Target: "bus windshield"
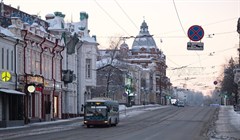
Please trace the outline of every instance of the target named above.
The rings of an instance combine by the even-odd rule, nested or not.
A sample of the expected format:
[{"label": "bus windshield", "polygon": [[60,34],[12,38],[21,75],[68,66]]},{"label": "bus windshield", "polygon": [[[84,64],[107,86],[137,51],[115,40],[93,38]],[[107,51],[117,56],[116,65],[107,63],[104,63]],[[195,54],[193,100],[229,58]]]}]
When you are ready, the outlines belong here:
[{"label": "bus windshield", "polygon": [[106,116],[107,114],[107,107],[105,106],[86,106],[86,116]]}]

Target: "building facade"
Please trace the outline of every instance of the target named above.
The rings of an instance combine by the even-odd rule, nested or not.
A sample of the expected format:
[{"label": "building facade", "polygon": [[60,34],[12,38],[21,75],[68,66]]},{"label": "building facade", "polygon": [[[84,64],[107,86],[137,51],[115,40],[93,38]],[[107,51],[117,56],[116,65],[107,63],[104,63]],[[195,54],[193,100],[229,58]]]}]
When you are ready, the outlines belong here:
[{"label": "building facade", "polygon": [[[167,67],[166,62],[166,57],[163,53],[157,46],[152,36],[148,30],[148,26],[144,20],[141,26],[139,34],[136,36],[132,45],[132,49],[129,48],[125,41],[119,46],[119,49],[110,50],[99,50],[99,62],[107,58],[116,59],[123,62],[129,65],[126,67],[128,75],[130,75],[133,87],[134,87],[130,94],[128,94],[128,100],[136,104],[157,103],[162,104],[166,104],[166,98],[168,94],[168,90],[171,85],[170,80],[166,75],[166,71]],[[122,68],[121,65],[117,65],[118,68]],[[115,55],[111,55],[112,52]]]},{"label": "building facade", "polygon": [[165,104],[166,85],[169,86],[170,82],[169,78],[167,78],[166,73],[167,66],[166,63],[166,57],[163,53],[157,46],[154,39],[153,38],[148,29],[148,24],[144,21],[143,21],[140,27],[140,31],[138,35],[136,36],[132,45],[131,53],[127,59],[125,60],[128,62],[134,64],[140,65],[141,67],[146,69],[145,72],[145,79],[146,83],[144,88],[146,93],[147,93],[147,97],[149,97],[149,101],[150,103],[154,103]]},{"label": "building facade", "polygon": [[24,99],[25,93],[19,91],[19,86],[17,81],[18,77],[19,69],[18,70],[18,65],[22,61],[16,57],[17,55],[22,53],[22,50],[23,42],[16,38],[14,38],[12,33],[8,30],[4,28],[0,27],[0,73],[1,77],[0,84],[0,127],[6,127],[20,125],[24,125],[24,116],[23,112],[24,108]]},{"label": "building facade", "polygon": [[13,42],[16,46],[20,45],[17,48],[15,56],[17,60],[15,64],[16,69],[15,88],[25,94],[23,102],[23,108],[22,112],[25,124],[26,123],[38,121],[48,121],[57,118],[61,118],[61,84],[62,84],[61,77],[61,66],[62,58],[61,53],[64,49],[63,44],[58,37],[48,31],[49,24],[45,21],[36,16],[33,16],[19,10],[3,4],[1,2],[1,13],[2,19],[1,26],[12,34],[11,36],[18,40],[18,43]]}]

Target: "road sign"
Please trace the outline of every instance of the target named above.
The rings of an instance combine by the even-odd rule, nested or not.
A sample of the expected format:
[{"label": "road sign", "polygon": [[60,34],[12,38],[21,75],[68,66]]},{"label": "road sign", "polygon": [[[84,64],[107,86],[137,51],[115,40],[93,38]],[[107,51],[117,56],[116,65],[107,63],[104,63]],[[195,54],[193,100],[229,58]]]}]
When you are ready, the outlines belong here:
[{"label": "road sign", "polygon": [[1,77],[3,82],[8,82],[11,78],[11,74],[9,72],[5,71],[6,72],[2,72]]},{"label": "road sign", "polygon": [[190,40],[194,41],[198,41],[202,39],[204,35],[204,31],[202,27],[198,25],[195,25],[191,26],[188,30],[188,36]]},{"label": "road sign", "polygon": [[203,42],[188,42],[187,45],[187,50],[203,50],[204,44]]}]

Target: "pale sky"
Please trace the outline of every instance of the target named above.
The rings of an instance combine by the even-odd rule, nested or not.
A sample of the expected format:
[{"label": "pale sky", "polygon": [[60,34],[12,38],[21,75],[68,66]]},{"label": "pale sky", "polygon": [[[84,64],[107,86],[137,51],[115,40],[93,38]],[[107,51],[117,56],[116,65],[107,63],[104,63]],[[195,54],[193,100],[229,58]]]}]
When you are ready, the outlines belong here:
[{"label": "pale sky", "polygon": [[[153,37],[159,49],[161,49],[167,58],[168,72],[168,76],[173,84],[173,86],[182,86],[186,83],[185,87],[190,89],[195,88],[198,90],[212,89],[216,86],[212,83],[220,73],[221,67],[224,64],[232,57],[234,58],[238,56],[237,48],[239,47],[239,34],[236,32],[237,28],[237,21],[240,16],[240,0],[40,0],[3,0],[4,3],[16,8],[20,5],[20,10],[30,14],[40,15],[44,20],[46,14],[59,11],[66,15],[65,20],[69,22],[71,21],[76,22],[80,21],[80,12],[84,11],[89,14],[89,18],[88,22],[91,35],[96,35],[100,48],[108,48],[110,38],[113,37],[117,38],[121,36],[136,36],[139,32],[141,23],[145,20],[148,26],[149,32]],[[201,42],[204,42],[204,51],[191,51],[187,50],[187,44],[190,40],[187,36],[188,29],[193,25],[200,25],[204,30],[205,35]],[[134,40],[130,39],[126,41],[131,49],[133,41]],[[182,66],[188,66],[187,68],[175,70],[170,69],[181,67]],[[207,37],[212,34],[212,38]],[[182,80],[187,78],[192,80]],[[209,56],[210,52],[214,55]]]}]

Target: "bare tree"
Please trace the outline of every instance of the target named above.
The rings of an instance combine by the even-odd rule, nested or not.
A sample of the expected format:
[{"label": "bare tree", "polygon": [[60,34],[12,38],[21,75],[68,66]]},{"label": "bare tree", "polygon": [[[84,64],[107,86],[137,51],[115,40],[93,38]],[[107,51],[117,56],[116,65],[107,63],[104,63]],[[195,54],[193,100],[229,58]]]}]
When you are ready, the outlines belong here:
[{"label": "bare tree", "polygon": [[[113,94],[120,88],[124,89],[124,85],[123,76],[124,70],[120,69],[122,68],[122,62],[120,58],[119,52],[119,48],[122,42],[122,40],[120,37],[119,39],[113,38],[114,39],[110,39],[110,45],[108,49],[104,50],[98,50],[101,51],[105,51],[104,56],[101,56],[100,60],[102,64],[98,70],[98,75],[97,77],[101,79],[101,89],[104,97],[110,97],[110,94]],[[106,84],[106,86],[103,86],[103,84]],[[104,75],[104,77],[101,76]],[[103,80],[104,79],[106,80]],[[122,80],[119,80],[120,79]]]}]

